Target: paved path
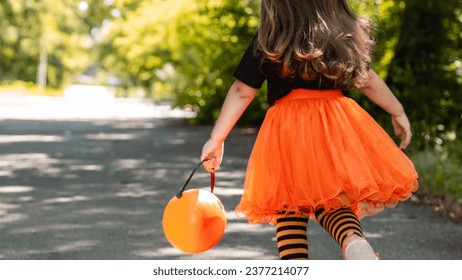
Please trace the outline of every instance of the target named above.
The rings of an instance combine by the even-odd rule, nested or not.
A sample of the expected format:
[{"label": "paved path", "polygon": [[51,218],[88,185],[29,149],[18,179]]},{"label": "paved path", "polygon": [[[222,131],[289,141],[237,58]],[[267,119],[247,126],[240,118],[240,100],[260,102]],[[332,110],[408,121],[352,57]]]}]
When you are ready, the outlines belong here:
[{"label": "paved path", "polygon": [[[37,98],[2,94],[0,98],[0,259],[134,260],[149,259],[277,259],[273,227],[266,225],[251,225],[234,217],[233,209],[240,196],[246,162],[256,135],[252,130],[234,129],[227,142],[225,158],[222,168],[217,174],[216,194],[221,198],[228,213],[228,225],[223,240],[210,251],[197,255],[185,255],[170,246],[164,238],[161,226],[162,213],[166,202],[178,192],[197,161],[201,148],[211,128],[187,125],[185,112],[134,100],[115,100],[109,103],[73,102],[64,98]],[[363,226],[367,237],[384,259],[462,260],[462,226],[440,217],[431,208],[406,202],[375,217],[365,219]],[[341,259],[341,253],[334,241],[314,222],[309,225],[310,237],[310,254],[312,259]],[[207,187],[209,178],[205,170],[199,170],[191,183],[191,187]]]}]

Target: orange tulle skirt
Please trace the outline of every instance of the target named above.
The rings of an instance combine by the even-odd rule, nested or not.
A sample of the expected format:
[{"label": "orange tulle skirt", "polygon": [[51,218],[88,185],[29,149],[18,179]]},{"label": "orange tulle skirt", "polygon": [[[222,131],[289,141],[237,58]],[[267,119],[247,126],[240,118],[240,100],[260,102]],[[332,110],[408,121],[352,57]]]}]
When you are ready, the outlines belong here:
[{"label": "orange tulle skirt", "polygon": [[344,96],[340,90],[313,90],[297,89],[278,101],[268,111],[261,127],[249,159],[245,178],[243,194],[236,210],[238,216],[247,218],[250,223],[265,223],[274,224],[279,217],[285,213],[292,213],[314,217],[314,212],[322,208],[327,212],[346,207],[350,207],[360,219],[377,213],[388,207],[394,207],[398,202],[408,199],[418,188],[418,175],[410,159],[399,149],[394,141],[373,118],[352,99]]}]

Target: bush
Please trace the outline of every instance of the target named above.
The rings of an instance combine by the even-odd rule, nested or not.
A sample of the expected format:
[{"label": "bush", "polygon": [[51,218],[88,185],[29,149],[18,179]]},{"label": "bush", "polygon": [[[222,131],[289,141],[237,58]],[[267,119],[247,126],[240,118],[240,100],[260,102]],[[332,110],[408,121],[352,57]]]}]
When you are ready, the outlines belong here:
[{"label": "bush", "polygon": [[[182,16],[177,26],[178,40],[177,50],[173,52],[173,65],[175,69],[174,90],[176,94],[176,105],[192,107],[198,112],[195,122],[209,124],[214,122],[218,116],[225,97],[234,80],[232,73],[257,29],[258,21],[259,1],[251,0],[237,0],[215,1],[198,0],[196,9]],[[265,99],[264,92],[262,92],[240,120],[240,124],[259,124],[264,113]]]},{"label": "bush", "polygon": [[411,157],[414,163],[419,176],[419,185],[421,189],[429,193],[436,194],[443,196],[449,196],[455,199],[460,203],[462,203],[462,173],[460,172],[461,160],[462,157],[455,151],[462,151],[462,143],[454,143],[451,148],[447,148],[439,147],[435,149],[427,149],[413,154]]}]

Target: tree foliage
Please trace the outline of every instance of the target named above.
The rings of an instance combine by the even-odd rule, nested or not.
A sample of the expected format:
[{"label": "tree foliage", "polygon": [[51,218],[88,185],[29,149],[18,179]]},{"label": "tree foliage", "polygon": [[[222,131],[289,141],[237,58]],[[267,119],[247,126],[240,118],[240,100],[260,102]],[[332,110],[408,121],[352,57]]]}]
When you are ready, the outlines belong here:
[{"label": "tree foliage", "polygon": [[[194,9],[185,14],[177,26],[178,38],[178,44],[172,60],[176,70],[175,87],[178,105],[190,105],[199,110],[198,119],[201,122],[209,123],[216,119],[225,96],[233,80],[232,73],[255,32],[258,24],[258,1],[250,0],[232,0],[224,1],[200,0]],[[265,96],[261,94],[241,119],[241,123],[259,123],[263,111]]]},{"label": "tree foliage", "polygon": [[[0,76],[3,82],[18,80],[32,82],[36,81],[41,52],[46,54],[48,85],[54,87],[60,86],[73,75],[79,74],[83,71],[93,62],[95,58],[91,33],[91,28],[84,22],[90,18],[88,12],[90,7],[82,4],[84,2],[76,0],[63,1],[59,0],[48,0],[36,1],[28,0],[14,1],[10,0],[0,2],[0,24],[2,31],[0,38],[0,54],[2,58],[0,65]],[[95,22],[96,17],[91,15]]]},{"label": "tree foliage", "polygon": [[462,0],[445,1],[437,0],[420,1],[416,0],[406,0],[404,9],[401,16],[402,21],[397,34],[399,34],[393,57],[388,69],[387,82],[400,98],[409,108],[408,112],[416,130],[420,146],[440,144],[444,141],[454,141],[456,135],[461,133],[462,107],[462,92],[460,88],[462,75],[462,50],[461,41],[462,33],[460,29],[462,22]]},{"label": "tree foliage", "polygon": [[181,6],[188,3],[182,0],[175,0],[167,1],[157,0],[151,1],[129,0],[115,2],[114,6],[115,16],[112,20],[107,22],[103,31],[99,37],[100,55],[100,60],[103,67],[123,80],[125,87],[132,87],[137,86],[149,89],[156,79],[155,70],[161,69],[170,59],[170,37],[171,24],[175,22],[175,17],[180,9],[168,9],[168,5],[175,7]]}]

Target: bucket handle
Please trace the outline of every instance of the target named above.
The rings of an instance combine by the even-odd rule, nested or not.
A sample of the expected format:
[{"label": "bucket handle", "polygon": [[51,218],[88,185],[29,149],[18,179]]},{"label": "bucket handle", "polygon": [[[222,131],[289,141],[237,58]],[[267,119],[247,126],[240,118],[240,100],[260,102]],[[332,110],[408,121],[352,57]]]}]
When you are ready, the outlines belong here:
[{"label": "bucket handle", "polygon": [[[187,186],[195,173],[200,167],[203,163],[204,162],[208,160],[209,159],[204,159],[204,160],[198,163],[191,173],[184,185],[180,191],[176,196],[177,198],[181,198]],[[213,193],[215,185],[215,172],[213,169],[210,173],[211,178],[210,179],[211,192]]]}]

